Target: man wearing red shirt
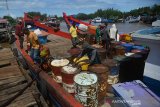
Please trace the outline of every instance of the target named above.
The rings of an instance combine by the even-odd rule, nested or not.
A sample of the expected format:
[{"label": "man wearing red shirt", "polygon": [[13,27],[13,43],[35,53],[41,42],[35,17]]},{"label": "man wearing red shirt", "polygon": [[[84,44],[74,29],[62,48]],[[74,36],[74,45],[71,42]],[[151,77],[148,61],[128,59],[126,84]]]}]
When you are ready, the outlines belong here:
[{"label": "man wearing red shirt", "polygon": [[23,49],[23,45],[24,37],[23,28],[22,21],[18,21],[20,22],[16,25],[16,29],[15,33],[19,38],[20,44],[20,48]]}]

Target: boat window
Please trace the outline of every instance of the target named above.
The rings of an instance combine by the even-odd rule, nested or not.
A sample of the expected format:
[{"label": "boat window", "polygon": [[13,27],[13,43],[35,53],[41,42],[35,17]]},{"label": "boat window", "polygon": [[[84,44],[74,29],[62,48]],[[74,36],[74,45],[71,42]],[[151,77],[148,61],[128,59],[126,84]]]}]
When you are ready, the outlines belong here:
[{"label": "boat window", "polygon": [[6,28],[6,24],[4,23],[0,23],[0,28]]}]

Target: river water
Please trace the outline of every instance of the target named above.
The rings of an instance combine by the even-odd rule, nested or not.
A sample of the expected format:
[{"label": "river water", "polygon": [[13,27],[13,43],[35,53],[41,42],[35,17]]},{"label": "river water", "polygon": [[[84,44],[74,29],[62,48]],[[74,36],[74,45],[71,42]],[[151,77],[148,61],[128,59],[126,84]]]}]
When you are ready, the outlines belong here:
[{"label": "river water", "polygon": [[[134,32],[135,31],[144,29],[149,28],[151,28],[151,25],[147,24],[139,23],[115,23],[118,30],[118,32],[119,34],[126,33]],[[67,26],[65,22],[62,22],[60,26],[60,29],[65,32],[68,32],[68,30]],[[91,23],[94,25],[98,26],[100,23]],[[112,24],[108,24],[109,29],[113,23]]]}]

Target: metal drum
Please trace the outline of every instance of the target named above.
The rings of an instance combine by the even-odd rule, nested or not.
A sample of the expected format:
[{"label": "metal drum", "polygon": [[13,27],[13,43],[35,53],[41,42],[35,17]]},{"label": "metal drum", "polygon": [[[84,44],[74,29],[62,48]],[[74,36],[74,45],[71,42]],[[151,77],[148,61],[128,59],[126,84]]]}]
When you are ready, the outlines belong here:
[{"label": "metal drum", "polygon": [[132,48],[133,48],[133,44],[126,43],[122,43],[124,44],[120,44],[125,48],[125,52],[131,52]]},{"label": "metal drum", "polygon": [[65,59],[59,59],[61,60],[56,59],[52,61],[51,64],[52,68],[53,80],[54,78],[57,83],[62,83],[61,69],[62,67],[67,65],[68,63],[69,65],[69,60]]},{"label": "metal drum", "polygon": [[107,85],[108,73],[108,67],[102,64],[94,64],[94,65],[89,67],[89,71],[96,73],[98,77],[98,101],[102,101],[106,96],[107,90],[108,83]]},{"label": "metal drum", "polygon": [[76,74],[80,71],[75,67],[72,67],[72,65],[69,65],[67,66],[62,67],[62,72],[61,73],[62,77],[62,81],[63,87],[68,93],[74,94],[75,89],[74,88],[74,80],[73,79],[75,75]]},{"label": "metal drum", "polygon": [[74,76],[75,88],[75,98],[85,106],[83,107],[97,107],[98,105],[98,101],[97,97],[98,91],[98,79],[96,75],[97,74],[87,72],[84,72],[80,73]]},{"label": "metal drum", "polygon": [[116,55],[125,55],[125,48],[122,46],[119,45],[115,47],[116,53]]},{"label": "metal drum", "polygon": [[102,63],[109,68],[108,82],[108,84],[114,84],[118,82],[119,70],[119,63],[116,61],[112,59],[106,59],[108,60],[104,60]]}]

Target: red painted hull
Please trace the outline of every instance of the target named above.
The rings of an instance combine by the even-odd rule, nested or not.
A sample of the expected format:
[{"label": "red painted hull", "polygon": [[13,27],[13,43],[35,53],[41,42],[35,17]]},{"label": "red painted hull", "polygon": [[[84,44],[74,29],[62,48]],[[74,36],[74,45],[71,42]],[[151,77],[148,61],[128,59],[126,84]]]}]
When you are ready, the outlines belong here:
[{"label": "red painted hull", "polygon": [[[34,63],[30,56],[28,55],[24,49],[20,49],[20,45],[18,37],[16,36],[17,39],[15,43],[17,48],[20,52],[24,58],[26,62],[29,66],[29,68],[33,70],[34,73],[39,73],[37,72],[41,71],[39,74],[39,78],[45,83],[44,87],[46,87],[46,88],[53,97],[59,102],[62,107],[83,107],[83,105],[75,99],[72,95],[68,93],[55,81],[46,73],[35,64]],[[36,26],[44,29],[48,31],[49,33],[54,34],[58,36],[64,37],[65,38],[70,39],[70,35],[67,33],[61,31],[55,32],[54,31],[54,30],[47,26],[39,23],[40,22],[34,21],[32,20]],[[24,20],[25,22],[25,17]],[[27,19],[29,19],[28,17]]]},{"label": "red painted hull", "polygon": [[[96,35],[96,26],[94,26],[89,23],[87,23],[74,18],[73,16],[67,16],[66,13],[63,13],[63,18],[64,18],[66,23],[70,27],[71,26],[71,22],[75,22],[76,24],[83,24],[83,25],[86,25],[88,27],[88,31],[87,32],[89,35]],[[78,32],[83,34],[82,32]],[[78,29],[78,31],[81,31]],[[70,22],[70,21],[72,21]]]}]

